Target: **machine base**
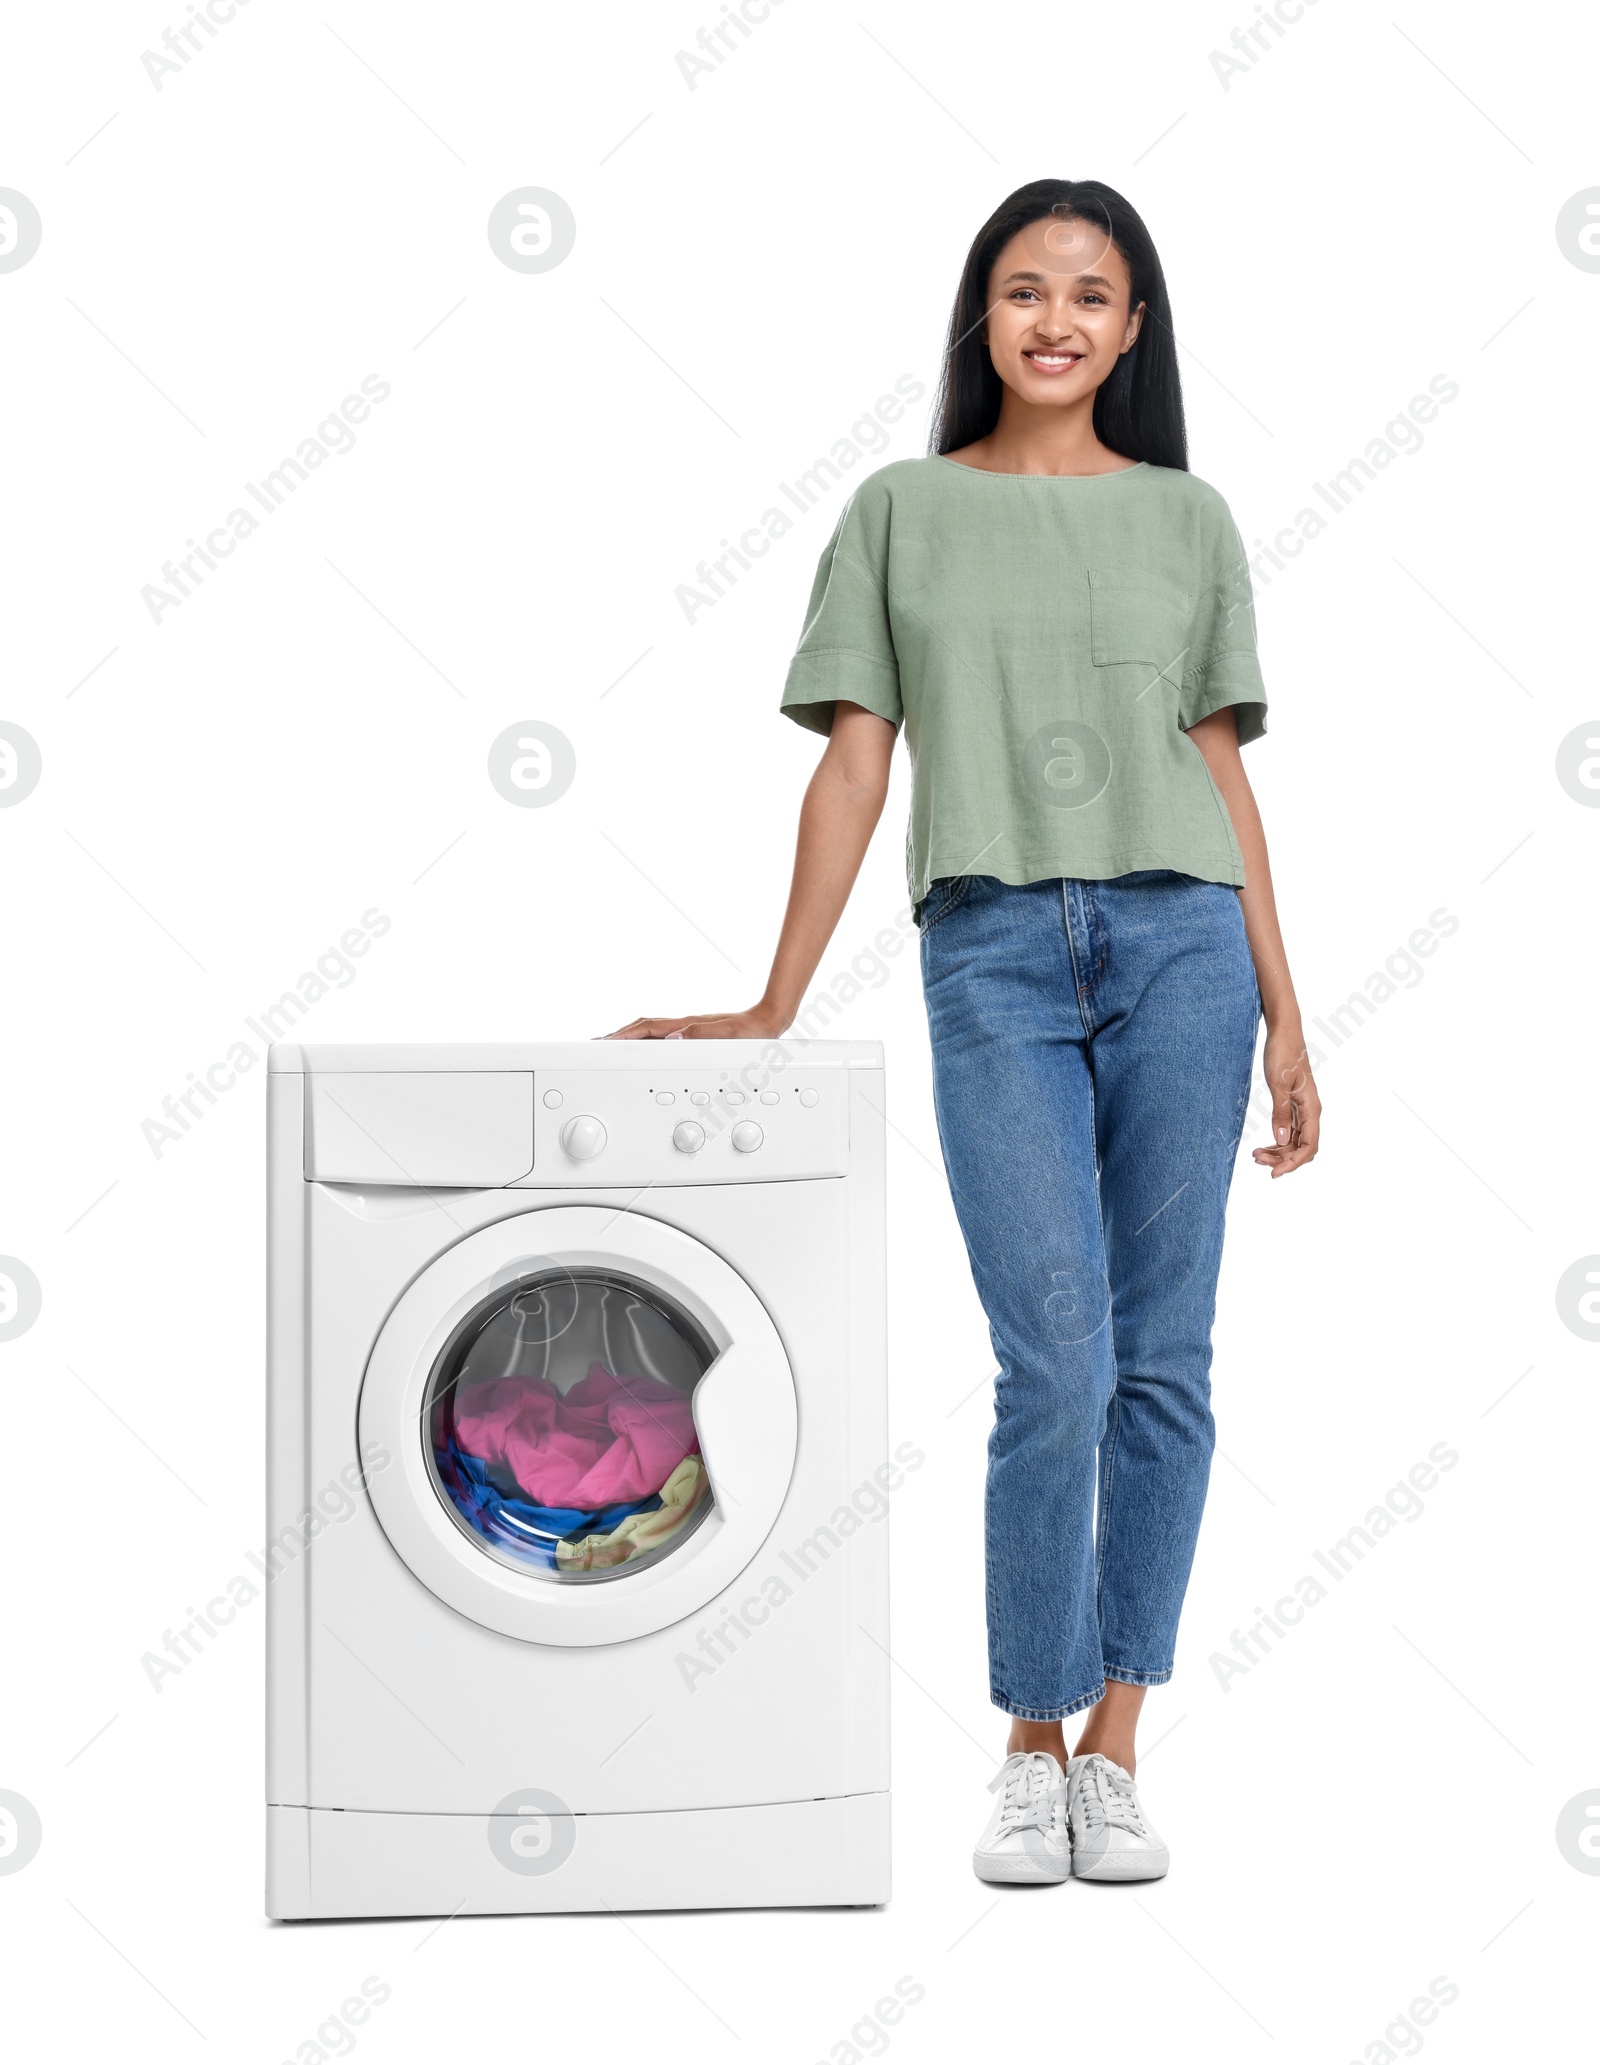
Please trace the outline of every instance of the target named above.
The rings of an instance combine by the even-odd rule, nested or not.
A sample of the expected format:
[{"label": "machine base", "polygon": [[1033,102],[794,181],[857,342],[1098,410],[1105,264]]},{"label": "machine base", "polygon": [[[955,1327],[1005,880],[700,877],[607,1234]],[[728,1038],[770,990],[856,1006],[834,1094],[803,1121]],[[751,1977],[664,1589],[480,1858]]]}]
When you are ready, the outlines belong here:
[{"label": "machine base", "polygon": [[564,1816],[531,1835],[528,1826],[509,1817],[267,1806],[267,1913],[280,1920],[785,1906],[876,1906],[888,1901],[890,1886],[889,1794],[875,1793],[828,1799],[715,1809]]}]

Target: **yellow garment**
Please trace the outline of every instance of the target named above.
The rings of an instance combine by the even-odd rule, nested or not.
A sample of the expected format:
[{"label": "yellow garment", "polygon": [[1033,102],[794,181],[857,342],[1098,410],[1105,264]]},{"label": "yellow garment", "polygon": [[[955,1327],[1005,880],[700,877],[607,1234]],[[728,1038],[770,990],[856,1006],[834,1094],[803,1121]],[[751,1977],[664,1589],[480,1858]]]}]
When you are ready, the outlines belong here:
[{"label": "yellow garment", "polygon": [[700,1458],[690,1455],[677,1466],[661,1488],[662,1508],[630,1515],[608,1534],[591,1534],[578,1541],[559,1541],[555,1548],[557,1569],[575,1571],[611,1568],[656,1548],[684,1524],[709,1486]]}]

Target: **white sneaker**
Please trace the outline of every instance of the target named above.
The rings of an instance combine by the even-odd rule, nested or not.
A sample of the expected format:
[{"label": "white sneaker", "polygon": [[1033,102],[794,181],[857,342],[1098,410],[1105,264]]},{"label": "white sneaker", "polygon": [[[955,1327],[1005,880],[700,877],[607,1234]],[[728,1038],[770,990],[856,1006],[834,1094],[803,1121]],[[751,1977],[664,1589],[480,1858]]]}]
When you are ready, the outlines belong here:
[{"label": "white sneaker", "polygon": [[1069,1759],[1066,1786],[1074,1875],[1082,1878],[1124,1881],[1155,1879],[1166,1875],[1169,1867],[1168,1848],[1143,1815],[1132,1775],[1098,1752]]},{"label": "white sneaker", "polygon": [[1018,1752],[1009,1754],[989,1788],[1000,1797],[973,1852],[973,1867],[979,1879],[1000,1883],[1060,1882],[1071,1876],[1072,1866],[1064,1777],[1056,1758],[1045,1752]]}]

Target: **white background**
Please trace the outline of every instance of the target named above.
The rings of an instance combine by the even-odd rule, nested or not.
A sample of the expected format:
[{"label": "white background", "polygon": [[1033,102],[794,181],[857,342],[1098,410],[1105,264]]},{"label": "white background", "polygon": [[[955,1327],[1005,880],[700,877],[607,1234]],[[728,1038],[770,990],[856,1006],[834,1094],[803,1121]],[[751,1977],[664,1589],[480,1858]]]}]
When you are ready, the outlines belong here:
[{"label": "white background", "polygon": [[[1571,9],[1513,36],[1489,7],[1317,5],[1224,85],[1210,57],[1252,13],[1158,3],[1113,15],[787,0],[691,90],[674,60],[716,10],[249,4],[157,91],[141,63],[167,18],[94,2],[21,11],[8,30],[0,177],[41,211],[38,255],[0,280],[6,359],[6,718],[39,742],[43,781],[1,819],[9,969],[1,1248],[38,1274],[43,1316],[0,1350],[8,1424],[1,1783],[38,1810],[43,1847],[0,1886],[11,2054],[313,2059],[318,2028],[370,1973],[393,1989],[357,2042],[375,2060],[506,2048],[539,2057],[965,2058],[983,2049],[1226,2059],[1498,2058],[1579,2034],[1599,1883],[1557,1848],[1559,1810],[1597,1786],[1591,1525],[1600,1351],[1561,1322],[1556,1281],[1599,1245],[1591,1099],[1596,813],[1557,783],[1557,746],[1597,710],[1588,595],[1597,277],[1557,248],[1560,207],[1593,184],[1594,34]],[[261,1609],[156,1694],[139,1658],[237,1570],[261,1531],[263,1070],[245,1075],[158,1155],[141,1129],[371,907],[392,926],[303,1022],[311,1039],[585,1038],[643,1013],[738,1008],[759,995],[787,884],[794,814],[819,747],[775,706],[840,487],[692,627],[673,593],[907,373],[931,391],[957,271],[976,227],[1012,187],[1042,175],[1102,178],[1130,196],[1163,254],[1181,349],[1193,469],[1225,494],[1247,544],[1278,531],[1442,373],[1460,394],[1256,600],[1272,730],[1250,753],[1305,1012],[1325,1016],[1441,908],[1460,926],[1322,1069],[1327,1141],[1316,1168],[1277,1185],[1241,1158],[1217,1331],[1218,1462],[1172,1685],[1149,1699],[1141,1789],[1176,1858],[1162,1885],[1004,1895],[968,1864],[1006,1723],[987,1703],[979,1530],[990,1350],[939,1168],[914,953],[874,968],[836,1028],[889,1049],[893,1435],[928,1452],[894,1508],[896,1896],[886,1910],[272,1927],[261,1918]],[[140,592],[373,373],[393,388],[357,436],[158,626]],[[1441,1441],[1460,1463],[1266,1659],[1222,1688],[1210,1660]],[[904,765],[817,986],[831,984],[903,905]],[[501,265],[485,235],[494,202],[528,184],[556,190],[578,221],[572,256],[539,276]],[[489,742],[528,719],[571,739],[577,779],[554,807],[514,809],[486,779]],[[907,1973],[926,1995],[887,2037],[861,2019]],[[1460,1991],[1424,2032],[1390,2027],[1437,1976]],[[923,449],[927,399],[863,469]]]}]

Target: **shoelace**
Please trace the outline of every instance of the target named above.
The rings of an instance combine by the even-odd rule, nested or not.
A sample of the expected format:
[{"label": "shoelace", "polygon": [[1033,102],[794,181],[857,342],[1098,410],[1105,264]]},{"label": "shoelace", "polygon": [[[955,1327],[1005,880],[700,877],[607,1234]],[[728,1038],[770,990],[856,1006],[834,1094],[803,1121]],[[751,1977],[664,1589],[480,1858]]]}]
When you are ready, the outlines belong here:
[{"label": "shoelace", "polygon": [[1092,1829],[1101,1825],[1117,1827],[1141,1837],[1148,1835],[1140,1810],[1133,1779],[1127,1772],[1098,1753],[1093,1753],[1087,1762],[1080,1785],[1079,1802],[1087,1826]]},{"label": "shoelace", "polygon": [[1016,1753],[1008,1757],[988,1789],[993,1793],[1004,1788],[999,1827],[1000,1834],[1030,1828],[1051,1829],[1055,1824],[1055,1807],[1060,1782],[1052,1759],[1040,1752]]}]

